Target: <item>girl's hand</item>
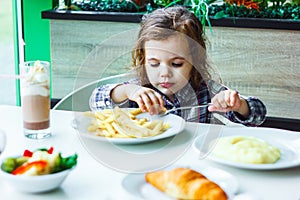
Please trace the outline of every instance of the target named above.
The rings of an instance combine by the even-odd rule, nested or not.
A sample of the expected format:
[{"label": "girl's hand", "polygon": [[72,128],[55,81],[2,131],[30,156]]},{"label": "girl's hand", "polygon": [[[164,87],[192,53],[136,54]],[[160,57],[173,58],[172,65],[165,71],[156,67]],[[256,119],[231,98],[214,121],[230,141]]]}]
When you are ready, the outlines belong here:
[{"label": "girl's hand", "polygon": [[234,111],[240,113],[243,117],[247,118],[249,115],[249,107],[245,99],[239,97],[238,92],[233,90],[224,90],[226,91],[222,91],[214,96],[211,101],[212,101],[212,105],[209,106],[208,109],[211,112],[215,111],[222,112]]},{"label": "girl's hand", "polygon": [[127,98],[131,100],[136,102],[143,112],[147,112],[148,111],[151,115],[155,114],[159,114],[164,108],[164,102],[160,94],[155,91],[151,89],[146,87],[143,87],[136,85],[133,84],[126,88],[126,90]]}]

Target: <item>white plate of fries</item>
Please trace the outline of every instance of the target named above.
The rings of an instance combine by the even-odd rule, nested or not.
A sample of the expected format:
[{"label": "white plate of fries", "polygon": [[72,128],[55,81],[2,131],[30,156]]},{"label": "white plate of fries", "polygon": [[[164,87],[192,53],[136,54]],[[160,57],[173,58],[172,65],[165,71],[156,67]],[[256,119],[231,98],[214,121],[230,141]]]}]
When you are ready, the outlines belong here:
[{"label": "white plate of fries", "polygon": [[108,109],[96,112],[86,112],[77,114],[73,122],[73,127],[79,132],[80,136],[100,141],[111,142],[115,144],[136,144],[149,142],[170,137],[182,132],[185,126],[185,120],[177,115],[170,114],[163,117],[153,117],[148,113],[143,113],[138,109],[121,109],[117,107],[113,109]]}]

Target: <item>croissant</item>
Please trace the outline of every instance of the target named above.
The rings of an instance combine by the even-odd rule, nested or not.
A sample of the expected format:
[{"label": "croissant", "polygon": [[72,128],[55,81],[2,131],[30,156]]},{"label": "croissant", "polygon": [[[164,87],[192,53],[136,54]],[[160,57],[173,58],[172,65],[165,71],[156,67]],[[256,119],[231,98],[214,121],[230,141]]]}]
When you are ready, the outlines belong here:
[{"label": "croissant", "polygon": [[223,190],[215,183],[209,180],[204,176],[200,173],[191,169],[185,168],[176,168],[169,171],[159,171],[146,173],[145,177],[146,181],[161,191],[175,198],[179,199],[202,200],[227,200],[227,196]]}]

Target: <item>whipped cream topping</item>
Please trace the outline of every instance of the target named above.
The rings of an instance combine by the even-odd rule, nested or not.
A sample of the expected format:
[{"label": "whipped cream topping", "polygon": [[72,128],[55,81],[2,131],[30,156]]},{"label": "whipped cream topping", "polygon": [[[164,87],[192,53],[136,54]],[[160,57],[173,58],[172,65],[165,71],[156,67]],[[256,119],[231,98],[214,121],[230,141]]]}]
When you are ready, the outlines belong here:
[{"label": "whipped cream topping", "polygon": [[25,79],[23,80],[22,87],[22,92],[21,90],[22,96],[33,95],[38,95],[45,96],[43,97],[49,96],[49,80],[50,78],[46,70],[47,70],[40,61],[36,61],[34,64],[34,66],[30,67]]},{"label": "whipped cream topping", "polygon": [[28,75],[26,79],[26,82],[32,84],[42,84],[40,83],[48,84],[49,82],[49,77],[44,66],[39,62],[41,61],[37,61],[33,64],[35,65],[29,70]]}]

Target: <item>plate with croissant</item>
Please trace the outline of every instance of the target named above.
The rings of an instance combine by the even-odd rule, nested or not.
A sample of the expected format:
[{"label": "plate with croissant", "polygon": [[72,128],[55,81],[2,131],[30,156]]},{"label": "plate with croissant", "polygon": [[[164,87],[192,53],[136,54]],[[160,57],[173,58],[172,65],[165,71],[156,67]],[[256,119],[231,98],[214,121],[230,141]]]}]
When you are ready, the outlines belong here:
[{"label": "plate with croissant", "polygon": [[164,200],[187,199],[193,200],[194,199],[226,200],[232,199],[238,191],[238,183],[235,177],[227,172],[216,168],[209,167],[205,168],[201,167],[175,167],[142,174],[130,174],[125,177],[122,182],[122,186],[127,193],[134,196],[139,199],[147,199],[151,200],[155,199]]}]

